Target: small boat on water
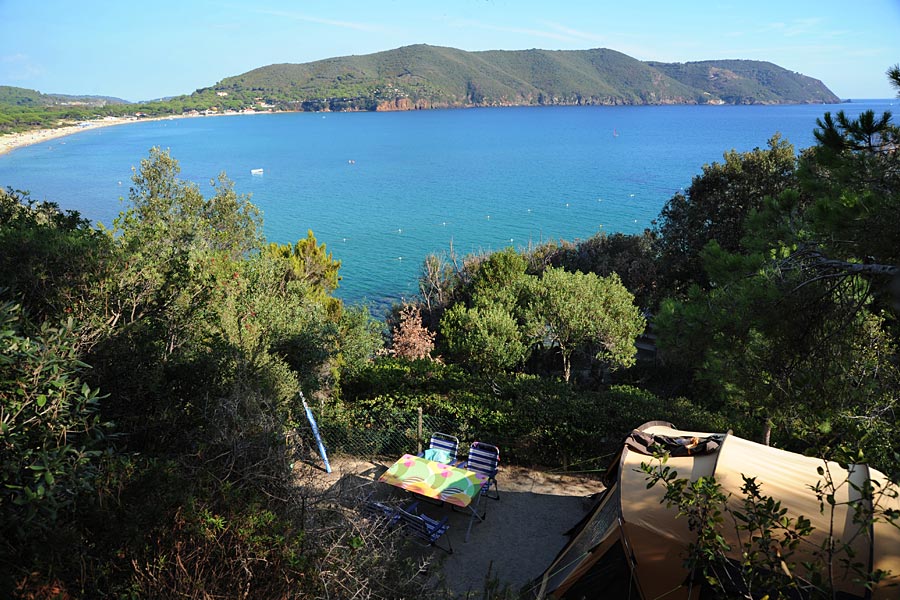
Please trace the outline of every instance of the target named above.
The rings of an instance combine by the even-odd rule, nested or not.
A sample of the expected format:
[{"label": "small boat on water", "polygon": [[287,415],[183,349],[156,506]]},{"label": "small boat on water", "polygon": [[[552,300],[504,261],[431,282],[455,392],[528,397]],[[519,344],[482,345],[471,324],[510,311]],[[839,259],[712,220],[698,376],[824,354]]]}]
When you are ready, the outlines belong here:
[{"label": "small boat on water", "polygon": [[254,168],[256,169],[251,169],[251,174],[254,175],[263,175],[264,171],[264,169],[260,168]]}]

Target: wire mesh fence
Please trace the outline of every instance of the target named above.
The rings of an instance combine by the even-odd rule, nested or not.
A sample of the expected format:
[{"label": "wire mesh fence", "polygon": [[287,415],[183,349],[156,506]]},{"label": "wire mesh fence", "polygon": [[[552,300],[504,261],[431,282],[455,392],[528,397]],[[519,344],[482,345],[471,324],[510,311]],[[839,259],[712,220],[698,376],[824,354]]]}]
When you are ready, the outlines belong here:
[{"label": "wire mesh fence", "polygon": [[317,416],[321,433],[329,452],[360,457],[397,456],[406,453],[417,453],[426,446],[432,434],[437,431],[455,433],[460,431],[460,424],[450,419],[425,414],[419,409],[408,410],[393,409],[381,411],[365,422],[350,424],[331,418],[327,415]]},{"label": "wire mesh fence", "polygon": [[[342,455],[369,460],[389,458],[394,459],[406,453],[416,454],[426,449],[433,433],[440,432],[458,437],[459,443],[459,456],[464,458],[472,441],[488,442],[500,448],[503,463],[523,465],[544,470],[590,473],[602,471],[611,456],[598,448],[591,448],[589,457],[567,456],[559,444],[553,447],[540,434],[528,435],[503,435],[493,431],[487,431],[466,420],[424,413],[419,409],[377,408],[349,420],[343,415],[333,415],[320,407],[313,410],[322,439],[329,455]],[[309,424],[301,424],[293,434],[292,443],[297,451],[311,460],[317,460],[318,452]]]}]

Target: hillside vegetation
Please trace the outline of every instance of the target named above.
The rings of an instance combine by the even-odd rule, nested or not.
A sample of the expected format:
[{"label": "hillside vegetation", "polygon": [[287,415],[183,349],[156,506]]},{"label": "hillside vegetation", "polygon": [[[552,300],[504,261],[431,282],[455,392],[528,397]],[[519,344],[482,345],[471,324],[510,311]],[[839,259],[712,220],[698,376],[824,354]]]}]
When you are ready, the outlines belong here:
[{"label": "hillside vegetation", "polygon": [[35,107],[44,106],[88,106],[101,107],[110,104],[129,104],[124,100],[108,96],[86,95],[46,94],[31,89],[0,85],[0,105],[11,105]]},{"label": "hillside vegetation", "polygon": [[31,89],[0,85],[0,134],[38,128],[53,128],[82,120],[110,115],[131,114],[135,109],[126,100],[103,96],[85,96],[57,94],[46,94]]},{"label": "hillside vegetation", "polygon": [[100,96],[69,96],[0,85],[0,134],[39,128],[51,128],[106,116],[160,116],[246,110],[282,110],[291,111],[404,110],[459,107],[529,105],[781,104],[786,103],[835,103],[841,101],[822,82],[764,61],[730,60],[672,64],[641,61],[613,50],[548,51],[544,50],[470,52],[422,44],[361,56],[338,57],[302,64],[274,64],[231,77],[187,95],[132,104],[119,99]]},{"label": "hillside vegetation", "polygon": [[820,103],[840,102],[838,98],[821,82],[766,62],[729,60],[681,64],[647,63],[613,50],[551,51],[545,50],[469,52],[447,47],[417,45],[368,55],[341,57],[308,63],[271,65],[223,80],[214,86],[195,92],[195,96],[227,93],[229,98],[238,97],[246,101],[261,100],[271,103],[294,103],[308,109],[339,109],[382,110],[458,106],[538,105],[570,105]]},{"label": "hillside vegetation", "polygon": [[810,102],[806,98],[811,98],[823,103],[839,101],[820,81],[787,70],[768,62],[745,60],[720,60],[683,63],[667,63],[651,62],[647,64],[686,85],[703,89],[709,94],[729,104],[746,104],[796,102]]}]

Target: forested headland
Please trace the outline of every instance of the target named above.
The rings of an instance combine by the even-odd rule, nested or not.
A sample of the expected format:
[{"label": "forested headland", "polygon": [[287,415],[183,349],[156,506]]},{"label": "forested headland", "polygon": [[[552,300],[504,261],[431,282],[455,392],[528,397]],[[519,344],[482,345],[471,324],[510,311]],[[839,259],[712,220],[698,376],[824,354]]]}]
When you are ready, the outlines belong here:
[{"label": "forested headland", "polygon": [[716,60],[685,63],[643,62],[611,49],[568,51],[533,50],[468,52],[458,49],[420,44],[368,55],[337,57],[308,63],[267,65],[201,88],[191,94],[131,104],[114,98],[65,96],[0,85],[0,134],[40,127],[55,127],[76,121],[109,116],[140,116],[153,117],[227,111],[364,111],[493,106],[731,104],[836,103],[840,101],[822,82],[767,62],[747,60]]},{"label": "forested headland", "polygon": [[[559,242],[477,256],[433,255],[423,264],[419,296],[380,319],[334,298],[342,267],[313,234],[285,246],[265,243],[258,211],[223,174],[207,197],[196,184],[180,179],[177,158],[156,148],[136,167],[125,210],[108,229],[99,229],[59,204],[38,202],[12,187],[0,194],[0,597],[186,597],[313,598],[358,596],[375,598],[442,597],[425,572],[397,567],[409,557],[381,538],[361,535],[352,511],[312,502],[291,468],[305,418],[301,392],[332,433],[377,427],[379,413],[418,408],[453,422],[471,437],[498,441],[509,463],[560,468],[601,468],[633,427],[660,418],[689,430],[734,433],[786,449],[840,461],[867,462],[898,481],[900,376],[900,152],[900,132],[891,115],[868,112],[854,120],[826,112],[815,129],[816,145],[799,152],[778,136],[750,153],[727,152],[667,202],[653,228],[639,235],[599,235],[579,243]],[[765,573],[784,574],[779,557]],[[890,74],[900,91],[900,70]]]}]

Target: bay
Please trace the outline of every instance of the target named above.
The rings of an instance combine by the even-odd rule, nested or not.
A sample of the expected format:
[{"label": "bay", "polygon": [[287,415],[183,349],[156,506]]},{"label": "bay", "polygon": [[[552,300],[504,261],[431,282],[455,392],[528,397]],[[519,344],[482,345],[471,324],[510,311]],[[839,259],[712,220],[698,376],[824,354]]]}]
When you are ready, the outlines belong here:
[{"label": "bay", "polygon": [[582,240],[601,231],[635,233],[649,227],[671,195],[688,186],[704,164],[719,161],[726,150],[746,151],[763,146],[778,132],[799,150],[813,144],[816,120],[827,111],[843,110],[852,117],[867,109],[890,110],[891,100],[865,100],[839,105],[743,106],[540,107],[372,113],[286,113],[149,121],[92,130],[0,155],[0,185],[30,191],[35,199],[54,201],[92,220],[109,225],[125,204],[132,170],[154,145],[169,149],[182,166],[182,178],[198,182],[205,194],[212,192],[207,183],[222,171],[263,211],[265,236],[273,243],[296,242],[310,229],[342,263],[339,296],[349,302],[369,302],[380,308],[417,292],[417,278],[426,255],[453,249],[457,255],[532,245],[558,239]]}]

